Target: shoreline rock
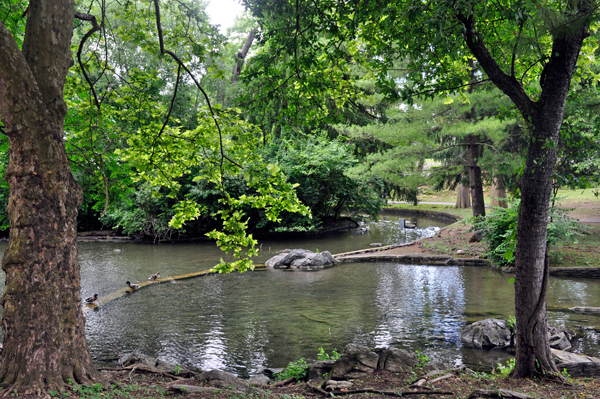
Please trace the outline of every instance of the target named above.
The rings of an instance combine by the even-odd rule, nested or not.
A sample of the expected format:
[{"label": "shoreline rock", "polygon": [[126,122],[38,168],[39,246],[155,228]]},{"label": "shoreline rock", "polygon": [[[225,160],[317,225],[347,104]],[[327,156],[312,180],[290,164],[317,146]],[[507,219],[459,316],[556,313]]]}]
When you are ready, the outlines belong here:
[{"label": "shoreline rock", "polygon": [[[462,327],[459,334],[459,338],[465,347],[477,349],[492,348],[507,348],[515,346],[516,333],[513,326],[509,325],[508,320],[496,319],[484,319]],[[570,341],[576,336],[574,331],[564,327],[560,327],[548,326],[548,333],[551,348],[564,351],[572,347]]]},{"label": "shoreline rock", "polygon": [[293,251],[281,253],[271,258],[265,262],[265,266],[277,269],[289,269],[312,270],[318,270],[333,265],[338,262],[333,257],[329,251],[325,251],[317,253],[303,249],[294,249]]}]

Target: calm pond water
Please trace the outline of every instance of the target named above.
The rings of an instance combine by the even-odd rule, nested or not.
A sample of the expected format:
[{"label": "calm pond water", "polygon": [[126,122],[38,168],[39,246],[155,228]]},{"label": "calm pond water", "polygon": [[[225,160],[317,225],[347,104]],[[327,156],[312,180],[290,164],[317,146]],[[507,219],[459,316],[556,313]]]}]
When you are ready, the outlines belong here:
[{"label": "calm pond water", "polygon": [[[455,364],[492,365],[510,356],[502,351],[483,352],[462,348],[458,339],[459,329],[466,324],[488,317],[506,318],[514,314],[513,287],[509,277],[489,268],[417,266],[392,263],[351,263],[316,272],[261,271],[208,276],[185,280],[178,284],[161,283],[120,298],[86,314],[86,332],[92,356],[99,364],[115,364],[117,346],[121,354],[138,351],[181,365],[223,369],[244,376],[256,374],[266,367],[282,367],[301,357],[315,359],[320,346],[329,352],[336,347],[340,352],[350,341],[371,346],[390,346],[421,351],[433,359]],[[123,287],[126,280],[144,281],[153,273],[160,272],[162,276],[181,274],[210,268],[224,255],[209,243],[157,245],[100,243],[79,243],[83,298],[97,292],[103,296]],[[600,281],[551,278],[548,293],[549,323],[576,329],[580,337],[575,340],[575,351],[598,356],[600,348],[600,317],[593,315],[578,315],[565,310],[572,306],[600,306]],[[395,217],[388,216],[385,220],[371,224],[369,233],[361,235],[356,229],[338,234],[287,241],[266,240],[257,264],[288,247],[325,250],[337,253],[368,247],[371,242],[391,243],[404,241],[406,232],[410,239],[435,233],[437,221],[422,219],[417,220],[419,229],[406,231],[399,228]]]}]

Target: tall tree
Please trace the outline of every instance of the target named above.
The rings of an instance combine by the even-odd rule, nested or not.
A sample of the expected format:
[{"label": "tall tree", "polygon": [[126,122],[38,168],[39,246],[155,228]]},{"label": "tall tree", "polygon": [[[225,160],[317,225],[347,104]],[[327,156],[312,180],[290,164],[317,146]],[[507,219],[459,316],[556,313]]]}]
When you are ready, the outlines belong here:
[{"label": "tall tree", "polygon": [[[289,63],[296,76],[301,76],[303,66],[309,63],[317,50],[308,39],[320,31],[332,39],[319,41],[319,47],[333,48],[340,37],[347,43],[354,39],[356,44],[345,54],[344,63],[352,62],[352,55],[368,52],[375,55],[367,59],[380,68],[380,87],[393,96],[409,102],[416,95],[426,96],[460,89],[469,85],[490,81],[512,100],[526,124],[528,145],[526,165],[520,181],[522,199],[519,216],[517,236],[515,298],[517,336],[517,355],[514,376],[522,377],[558,371],[551,356],[547,333],[546,291],[548,280],[548,267],[546,241],[550,196],[560,128],[567,95],[591,21],[596,19],[597,4],[594,0],[532,1],[489,0],[436,0],[430,1],[410,0],[391,2],[380,0],[261,1],[246,0],[262,23],[263,37],[286,47],[294,62]],[[389,74],[395,59],[408,59],[406,79],[400,81]]]},{"label": "tall tree", "polygon": [[[10,241],[2,262],[6,277],[6,289],[2,298],[4,339],[3,360],[0,366],[0,383],[4,391],[39,395],[50,390],[60,390],[70,380],[84,384],[99,380],[99,376],[92,362],[86,343],[80,293],[80,278],[76,242],[76,212],[82,200],[82,191],[72,175],[65,147],[65,116],[67,112],[64,90],[67,73],[73,62],[71,47],[75,17],[92,23],[93,28],[82,37],[84,41],[103,28],[93,16],[76,12],[73,0],[33,0],[29,2],[25,32],[22,38],[19,22],[5,16],[5,1],[0,5],[0,76],[0,131],[8,136],[10,160],[5,172],[11,188],[8,204]],[[145,14],[130,19],[117,36],[133,43],[132,53],[143,51],[154,55],[170,57],[177,67],[172,99],[166,117],[157,122],[162,106],[151,110],[152,122],[147,124],[141,117],[139,129],[129,136],[128,151],[121,159],[130,160],[138,171],[137,180],[147,180],[157,193],[161,188],[172,195],[181,184],[177,181],[192,168],[201,169],[195,180],[205,180],[219,187],[221,207],[215,212],[223,222],[221,231],[212,231],[210,235],[224,251],[233,251],[235,257],[247,256],[233,264],[222,261],[217,270],[228,273],[238,265],[240,271],[253,267],[248,257],[256,253],[256,240],[246,233],[247,221],[243,206],[262,210],[268,220],[276,220],[282,210],[308,212],[298,201],[293,190],[277,166],[265,164],[255,150],[263,135],[257,128],[239,119],[236,112],[211,106],[208,95],[188,66],[201,58],[208,50],[189,39],[189,25],[196,19],[165,18],[165,30],[176,32],[170,40],[163,35],[159,0],[154,0],[153,7],[138,7],[130,2],[126,5]],[[169,124],[183,70],[205,100],[206,109],[201,109],[195,131]],[[114,76],[124,71],[111,69],[102,57],[98,57],[101,71],[93,80],[84,72],[89,91],[83,97],[99,110],[104,99],[115,100],[109,92],[117,85],[112,76],[101,78],[108,70]],[[177,202],[171,224],[178,229],[185,221],[197,218],[205,210],[191,198]],[[232,196],[225,187],[226,175],[240,175],[254,191],[252,195]],[[173,7],[188,16],[195,13],[184,1],[162,4]],[[181,57],[170,50],[169,45],[189,52]],[[95,82],[107,91],[100,97]],[[78,59],[83,72],[84,63]]]},{"label": "tall tree", "polygon": [[0,366],[0,382],[6,391],[14,389],[27,394],[39,394],[49,389],[60,389],[69,378],[85,384],[98,378],[88,350],[84,332],[84,319],[81,308],[79,273],[76,243],[76,215],[83,195],[71,172],[65,150],[63,125],[67,109],[63,96],[66,73],[72,65],[71,44],[75,11],[73,0],[33,0],[29,4],[25,34],[21,51],[12,33],[0,22],[0,113],[10,144],[10,161],[5,174],[10,186],[10,195],[7,209],[10,223],[10,241],[1,264],[6,274],[6,289],[2,298],[4,339],[3,360]]}]

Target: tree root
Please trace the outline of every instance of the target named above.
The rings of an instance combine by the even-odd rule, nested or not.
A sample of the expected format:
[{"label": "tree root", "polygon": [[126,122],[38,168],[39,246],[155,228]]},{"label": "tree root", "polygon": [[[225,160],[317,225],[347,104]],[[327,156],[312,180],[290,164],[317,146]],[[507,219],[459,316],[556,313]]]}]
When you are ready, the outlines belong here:
[{"label": "tree root", "polygon": [[279,381],[271,385],[273,387],[281,387],[292,383],[296,381],[297,380],[293,377],[291,377],[287,379],[282,381]]},{"label": "tree root", "polygon": [[174,375],[157,369],[156,368],[140,364],[140,363],[133,364],[135,365],[124,367],[102,367],[97,369],[100,371],[124,371],[131,370],[129,374],[131,376],[137,370],[160,375],[165,376],[171,378],[175,380],[180,380],[184,377]]}]

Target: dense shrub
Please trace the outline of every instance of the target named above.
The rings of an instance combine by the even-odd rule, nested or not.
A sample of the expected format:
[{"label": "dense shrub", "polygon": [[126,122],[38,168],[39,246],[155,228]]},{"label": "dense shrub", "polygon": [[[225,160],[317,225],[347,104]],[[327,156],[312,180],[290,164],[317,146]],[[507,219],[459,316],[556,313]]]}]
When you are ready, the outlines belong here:
[{"label": "dense shrub", "polygon": [[323,135],[296,138],[292,141],[281,140],[270,145],[266,150],[265,158],[268,162],[273,163],[277,162],[281,167],[289,182],[298,184],[297,191],[298,198],[311,209],[313,220],[297,215],[284,215],[282,225],[291,228],[310,225],[318,225],[327,218],[338,218],[342,215],[365,214],[375,217],[379,214],[383,205],[383,201],[380,194],[384,191],[382,182],[376,180],[366,181],[351,178],[346,175],[347,170],[356,165],[358,161],[352,152],[351,145],[339,140],[329,140]]},{"label": "dense shrub", "polygon": [[[485,217],[475,219],[474,229],[483,232],[483,240],[487,243],[488,249],[487,254],[494,263],[500,266],[514,266],[515,259],[516,235],[518,216],[520,204],[520,200],[516,199],[511,201],[509,208],[493,208],[494,212]],[[576,236],[581,234],[583,227],[576,222],[577,221],[567,215],[568,210],[551,206],[550,211],[547,238],[547,244],[549,249],[560,241],[576,241]]]}]

